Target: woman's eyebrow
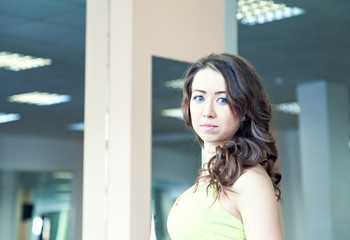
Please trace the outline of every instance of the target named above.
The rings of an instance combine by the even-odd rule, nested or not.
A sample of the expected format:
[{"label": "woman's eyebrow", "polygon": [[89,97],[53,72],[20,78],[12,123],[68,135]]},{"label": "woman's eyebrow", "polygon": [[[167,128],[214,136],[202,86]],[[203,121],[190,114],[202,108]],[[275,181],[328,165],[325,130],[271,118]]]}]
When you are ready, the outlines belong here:
[{"label": "woman's eyebrow", "polygon": [[[192,91],[195,92],[202,92],[200,93],[206,94],[207,92],[203,90],[196,89]],[[226,94],[226,91],[216,91],[214,94],[216,95],[221,94]]]},{"label": "woman's eyebrow", "polygon": [[202,90],[201,90],[196,89],[192,91],[195,92],[200,92],[204,94],[206,94],[206,91]]}]

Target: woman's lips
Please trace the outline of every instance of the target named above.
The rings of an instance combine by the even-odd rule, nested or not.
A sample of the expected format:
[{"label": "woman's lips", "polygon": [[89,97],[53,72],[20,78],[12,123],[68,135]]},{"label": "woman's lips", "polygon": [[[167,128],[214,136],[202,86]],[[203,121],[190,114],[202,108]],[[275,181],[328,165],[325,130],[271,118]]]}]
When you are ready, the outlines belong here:
[{"label": "woman's lips", "polygon": [[211,130],[216,128],[218,126],[211,124],[201,124],[200,126],[206,130]]}]

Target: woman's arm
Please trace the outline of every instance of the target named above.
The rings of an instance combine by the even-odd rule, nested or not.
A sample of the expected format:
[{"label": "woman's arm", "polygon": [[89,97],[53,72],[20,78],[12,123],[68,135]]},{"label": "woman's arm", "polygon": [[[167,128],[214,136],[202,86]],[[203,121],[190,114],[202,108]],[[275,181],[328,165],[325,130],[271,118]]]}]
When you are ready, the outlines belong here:
[{"label": "woman's arm", "polygon": [[266,172],[260,165],[259,166],[246,170],[233,186],[233,190],[237,192],[237,207],[242,217],[247,240],[282,240],[283,236],[277,199],[275,195],[272,183]]}]

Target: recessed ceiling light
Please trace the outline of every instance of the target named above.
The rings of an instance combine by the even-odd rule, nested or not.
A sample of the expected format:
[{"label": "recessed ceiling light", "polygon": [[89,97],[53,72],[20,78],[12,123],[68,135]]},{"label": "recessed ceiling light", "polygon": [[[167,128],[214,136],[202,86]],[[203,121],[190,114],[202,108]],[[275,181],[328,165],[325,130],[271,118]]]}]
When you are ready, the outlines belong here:
[{"label": "recessed ceiling light", "polygon": [[54,172],[52,177],[55,179],[71,179],[73,178],[73,174],[70,172]]},{"label": "recessed ceiling light", "polygon": [[56,190],[61,191],[71,191],[72,189],[71,185],[69,184],[60,184],[56,186]]},{"label": "recessed ceiling light", "polygon": [[274,1],[270,0],[265,1],[261,0],[238,0],[238,6],[236,16],[237,20],[238,20],[243,24],[249,25],[262,24],[287,18],[300,15],[305,13],[305,10],[297,7],[287,7],[286,4],[274,3]]},{"label": "recessed ceiling light", "polygon": [[71,97],[67,95],[61,95],[53,93],[39,92],[29,92],[31,93],[27,93],[15,95],[8,97],[8,101],[11,102],[16,102],[21,103],[32,104],[40,106],[50,105],[62,103],[71,101]]},{"label": "recessed ceiling light", "polygon": [[78,123],[70,124],[68,127],[69,130],[78,131],[84,131],[84,122],[82,122]]},{"label": "recessed ceiling light", "polygon": [[183,89],[184,79],[176,79],[174,80],[166,81],[164,84],[165,87],[173,89]]},{"label": "recessed ceiling light", "polygon": [[301,110],[299,104],[295,102],[291,102],[293,103],[286,103],[276,104],[275,106],[276,110],[282,112],[291,114],[295,115],[299,114]]},{"label": "recessed ceiling light", "polygon": [[182,110],[181,108],[175,108],[171,109],[165,109],[161,111],[161,114],[166,117],[170,117],[180,119],[182,120],[183,119],[183,115]]},{"label": "recessed ceiling light", "polygon": [[1,53],[0,51],[0,68],[3,68],[8,70],[17,71],[24,70],[41,67],[45,66],[50,65],[52,64],[52,60],[47,58],[34,57],[34,56],[19,54],[6,51],[2,51]]},{"label": "recessed ceiling light", "polygon": [[19,120],[20,120],[21,117],[20,114],[14,113],[0,113],[0,124],[3,123]]}]

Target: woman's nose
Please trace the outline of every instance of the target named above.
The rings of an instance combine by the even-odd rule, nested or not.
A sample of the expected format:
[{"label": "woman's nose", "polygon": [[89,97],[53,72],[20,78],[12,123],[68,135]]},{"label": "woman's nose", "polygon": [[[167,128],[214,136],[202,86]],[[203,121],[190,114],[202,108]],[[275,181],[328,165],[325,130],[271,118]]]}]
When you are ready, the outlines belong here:
[{"label": "woman's nose", "polygon": [[213,104],[209,102],[208,101],[205,105],[202,113],[203,117],[210,118],[214,118],[215,116],[215,112]]}]

